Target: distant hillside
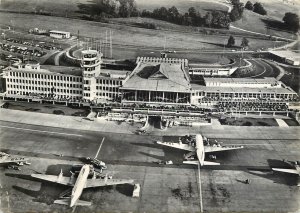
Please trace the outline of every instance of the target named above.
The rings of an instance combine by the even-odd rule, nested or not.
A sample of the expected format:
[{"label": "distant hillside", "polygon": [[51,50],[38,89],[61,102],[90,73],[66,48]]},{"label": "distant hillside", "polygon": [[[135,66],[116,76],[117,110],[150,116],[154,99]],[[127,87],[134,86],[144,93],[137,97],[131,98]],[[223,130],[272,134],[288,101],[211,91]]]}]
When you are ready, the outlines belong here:
[{"label": "distant hillside", "polygon": [[[10,11],[24,12],[28,12],[43,11],[47,13],[71,16],[78,16],[78,4],[89,4],[90,0],[61,0],[57,1],[49,0],[0,0],[0,9]],[[167,7],[176,6],[181,13],[187,12],[188,8],[194,7],[198,10],[203,14],[213,9],[218,10],[226,11],[228,7],[207,1],[183,0],[136,0],[137,4],[137,7],[141,10],[145,9],[150,10],[164,6]]]}]

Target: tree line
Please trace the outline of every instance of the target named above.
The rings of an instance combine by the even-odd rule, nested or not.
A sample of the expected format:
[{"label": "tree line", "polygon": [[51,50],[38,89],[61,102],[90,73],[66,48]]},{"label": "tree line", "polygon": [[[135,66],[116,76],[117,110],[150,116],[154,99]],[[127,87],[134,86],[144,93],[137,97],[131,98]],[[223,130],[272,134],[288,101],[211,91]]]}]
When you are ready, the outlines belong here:
[{"label": "tree line", "polygon": [[106,18],[121,17],[127,18],[128,17],[145,17],[162,20],[181,25],[196,26],[200,26],[218,28],[229,28],[230,22],[235,21],[241,18],[243,13],[244,7],[243,3],[240,3],[240,0],[232,0],[233,10],[229,13],[224,11],[214,10],[207,12],[206,14],[202,14],[193,7],[190,7],[186,13],[180,13],[178,9],[174,6],[169,8],[163,7],[157,8],[152,11],[145,10],[139,11],[137,8],[135,0],[92,0],[91,4],[79,4],[78,6],[81,12],[90,15],[89,18],[94,20]]},{"label": "tree line", "polygon": [[[227,43],[227,47],[232,48],[232,47],[236,47],[236,45],[235,38],[231,35],[228,39]],[[243,37],[241,41],[240,47],[244,49],[245,49],[249,47],[249,40],[247,38]]]},{"label": "tree line", "polygon": [[[296,33],[300,29],[299,18],[298,14],[289,12],[286,12],[282,20],[284,24],[287,29]],[[261,3],[257,2],[254,4],[251,3],[253,2],[247,1],[245,8],[261,15],[267,15],[267,11],[266,11]]]},{"label": "tree line", "polygon": [[[230,12],[215,10],[210,11],[200,15],[200,12],[193,7],[190,7],[185,13],[181,13],[175,6],[169,8],[163,7],[157,8],[152,11],[146,10],[141,11],[137,9],[136,0],[92,0],[90,4],[79,4],[78,6],[81,11],[82,12],[90,15],[89,19],[95,20],[99,20],[107,18],[112,18],[121,17],[125,18],[130,17],[146,17],[165,21],[181,25],[201,27],[220,28],[229,28],[231,22],[241,19],[245,8],[261,15],[266,15],[267,13],[262,4],[258,2],[253,4],[249,0],[245,5],[238,0],[231,0],[232,8]],[[286,13],[283,20],[288,29],[297,32],[299,29],[299,18],[297,14],[291,13]],[[155,28],[153,24],[148,28]]]},{"label": "tree line", "polygon": [[253,2],[247,1],[247,4],[246,2],[245,8],[261,15],[267,15],[267,12],[261,3],[257,2],[254,4],[251,3]]},{"label": "tree line", "polygon": [[143,10],[141,13],[141,17],[145,17],[166,21],[180,25],[193,26],[199,26],[219,28],[229,28],[230,21],[231,21],[229,16],[226,12],[219,11],[213,10],[215,11],[207,12],[203,17],[194,7],[190,7],[187,12],[183,14],[179,12],[177,8],[173,6],[169,8],[163,7],[155,9],[152,12],[147,10]]}]

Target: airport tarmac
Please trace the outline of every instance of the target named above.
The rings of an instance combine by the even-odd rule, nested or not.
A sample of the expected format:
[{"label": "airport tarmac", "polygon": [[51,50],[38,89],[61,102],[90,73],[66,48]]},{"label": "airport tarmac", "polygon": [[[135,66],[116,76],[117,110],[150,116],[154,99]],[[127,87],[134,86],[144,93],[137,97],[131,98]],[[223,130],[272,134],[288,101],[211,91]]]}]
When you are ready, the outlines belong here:
[{"label": "airport tarmac", "polygon": [[[245,145],[244,149],[230,151],[217,155],[217,160],[222,166],[201,167],[201,183],[202,193],[199,192],[198,168],[191,165],[182,165],[182,159],[184,152],[159,146],[153,142],[157,140],[172,141],[179,139],[175,137],[166,137],[159,135],[143,135],[108,133],[94,131],[76,130],[0,121],[0,134],[1,150],[13,154],[26,156],[31,159],[32,165],[21,167],[22,171],[8,170],[1,168],[0,179],[1,208],[3,212],[74,212],[199,212],[202,199],[204,212],[297,212],[300,208],[300,188],[296,186],[297,177],[285,174],[273,173],[270,168],[287,166],[280,160],[285,159],[296,161],[300,159],[300,150],[299,127],[282,128],[278,127],[225,127],[217,129],[210,127],[200,128],[198,132],[209,138],[216,139],[226,145]],[[59,174],[61,168],[66,176],[71,175],[68,171],[71,165],[80,163],[80,157],[94,156],[104,136],[104,142],[98,157],[107,164],[108,168],[107,172],[117,178],[135,179],[135,183],[141,184],[140,198],[131,198],[133,186],[128,184],[119,186],[90,189],[83,192],[81,199],[92,201],[93,205],[89,207],[77,207],[73,209],[52,203],[66,188],[53,184],[38,182],[28,176],[33,173]],[[174,165],[161,165],[157,163],[162,160],[172,160]],[[251,179],[251,184],[244,184],[245,179]]]}]

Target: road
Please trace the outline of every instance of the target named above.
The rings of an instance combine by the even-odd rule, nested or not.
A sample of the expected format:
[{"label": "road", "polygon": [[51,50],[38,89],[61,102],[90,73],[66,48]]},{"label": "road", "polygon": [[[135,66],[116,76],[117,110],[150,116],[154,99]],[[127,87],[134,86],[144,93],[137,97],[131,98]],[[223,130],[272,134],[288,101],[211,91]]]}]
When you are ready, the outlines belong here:
[{"label": "road", "polygon": [[246,59],[251,62],[255,68],[254,69],[252,72],[247,73],[241,76],[246,77],[258,78],[267,77],[277,77],[278,74],[276,70],[265,61],[261,59],[257,59],[251,58],[253,59]]},{"label": "road", "polygon": [[[154,144],[154,140],[169,140],[170,138],[152,135],[147,136],[66,129],[0,121],[0,132],[1,150],[14,154],[23,155],[31,159],[32,166],[23,167],[21,172],[6,170],[0,174],[0,183],[3,187],[0,191],[0,195],[7,191],[10,198],[10,209],[16,211],[22,206],[22,211],[42,209],[46,211],[69,211],[67,207],[52,204],[53,201],[63,189],[54,185],[45,183],[41,184],[25,176],[35,172],[51,174],[58,174],[62,168],[65,175],[69,175],[68,170],[72,164],[79,164],[81,157],[95,156],[101,140],[106,137],[98,157],[108,165],[108,172],[112,174],[117,178],[133,178],[136,182],[141,184],[141,197],[137,199],[129,197],[132,189],[129,185],[90,190],[84,191],[82,200],[92,200],[93,204],[90,208],[76,207],[75,212],[113,211],[168,212],[180,211],[191,212],[200,212],[198,184],[198,168],[181,163],[184,152],[162,147]],[[295,211],[299,206],[300,192],[294,184],[296,178],[279,174],[271,174],[270,166],[282,166],[281,159],[296,160],[300,158],[300,151],[298,133],[300,128],[259,127],[255,128],[243,127],[235,127],[215,129],[214,127],[206,127],[199,130],[202,134],[210,138],[215,138],[226,144],[243,144],[247,148],[217,155],[217,160],[223,165],[216,167],[202,167],[201,172],[203,208],[206,211],[257,211],[257,204],[260,211]],[[160,165],[153,163],[162,160],[172,160],[175,165]],[[3,197],[1,204],[4,209],[9,205]],[[252,180],[251,185],[247,185],[242,182],[248,178]]]}]

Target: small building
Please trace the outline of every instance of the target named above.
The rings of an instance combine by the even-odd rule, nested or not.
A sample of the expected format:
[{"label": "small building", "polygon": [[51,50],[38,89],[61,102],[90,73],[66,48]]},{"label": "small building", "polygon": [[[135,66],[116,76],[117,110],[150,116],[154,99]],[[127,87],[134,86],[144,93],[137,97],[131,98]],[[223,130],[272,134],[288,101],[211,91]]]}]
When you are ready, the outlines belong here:
[{"label": "small building", "polygon": [[38,35],[47,34],[47,30],[46,29],[32,28],[34,29],[30,29],[29,32],[30,33],[37,34]]},{"label": "small building", "polygon": [[280,62],[295,66],[300,66],[300,53],[289,50],[275,50],[273,51],[269,51],[270,57],[279,62]]},{"label": "small building", "polygon": [[60,31],[53,30],[49,31],[49,33],[50,37],[62,39],[66,38],[70,38],[70,32]]}]

